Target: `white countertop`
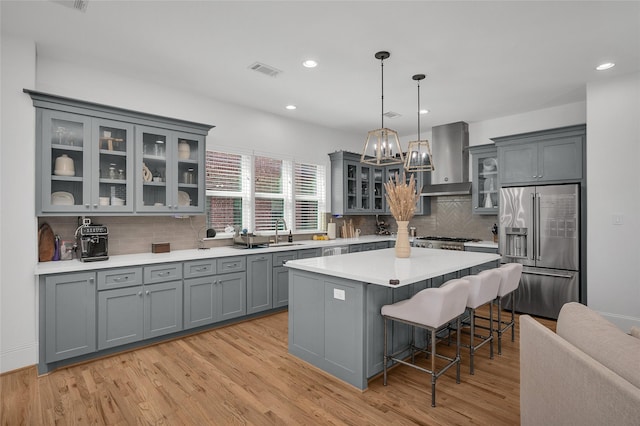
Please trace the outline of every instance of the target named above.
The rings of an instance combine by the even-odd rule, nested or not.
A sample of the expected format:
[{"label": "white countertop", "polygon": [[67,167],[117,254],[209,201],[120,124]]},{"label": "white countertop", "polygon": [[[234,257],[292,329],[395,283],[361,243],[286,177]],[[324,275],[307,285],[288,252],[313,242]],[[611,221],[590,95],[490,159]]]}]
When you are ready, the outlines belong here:
[{"label": "white countertop", "polygon": [[[394,248],[364,252],[360,252],[341,255],[288,261],[285,266],[291,268],[390,287],[397,287],[410,284],[465,269],[501,258],[498,254],[419,248],[413,247],[409,258],[402,259],[396,258]],[[399,285],[388,284],[390,279],[399,279]]]},{"label": "white countertop", "polygon": [[272,245],[267,248],[237,249],[232,246],[218,247],[202,250],[195,249],[185,250],[178,250],[167,253],[144,253],[110,256],[107,261],[83,262],[76,260],[41,262],[36,265],[34,273],[39,275],[124,267],[151,264],[224,257],[276,252],[317,248],[395,240],[389,236],[382,236],[370,235],[357,238],[339,239],[324,241],[303,240],[299,241],[294,241],[293,245]]},{"label": "white countertop", "polygon": [[476,247],[483,248],[498,249],[498,243],[496,243],[492,241],[480,241],[478,242],[468,242],[464,243],[465,248],[466,247]]}]

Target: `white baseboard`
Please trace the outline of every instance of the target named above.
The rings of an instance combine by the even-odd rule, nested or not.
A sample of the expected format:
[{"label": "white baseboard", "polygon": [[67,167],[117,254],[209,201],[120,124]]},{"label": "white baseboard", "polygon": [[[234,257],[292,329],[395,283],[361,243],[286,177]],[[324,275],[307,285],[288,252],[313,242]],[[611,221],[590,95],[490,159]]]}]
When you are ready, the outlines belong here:
[{"label": "white baseboard", "polygon": [[37,364],[38,362],[38,346],[37,341],[26,345],[11,348],[7,350],[3,349],[0,353],[0,373],[4,373]]}]

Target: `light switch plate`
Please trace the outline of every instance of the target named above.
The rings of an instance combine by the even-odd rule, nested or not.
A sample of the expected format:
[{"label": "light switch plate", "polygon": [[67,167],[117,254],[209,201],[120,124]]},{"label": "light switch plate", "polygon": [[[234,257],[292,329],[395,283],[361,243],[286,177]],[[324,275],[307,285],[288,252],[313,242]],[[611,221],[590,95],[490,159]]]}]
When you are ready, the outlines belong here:
[{"label": "light switch plate", "polygon": [[345,290],[333,288],[333,295],[334,299],[343,300],[344,302],[345,298]]},{"label": "light switch plate", "polygon": [[623,223],[623,215],[618,214],[614,214],[612,217],[612,224],[615,225],[622,225]]}]

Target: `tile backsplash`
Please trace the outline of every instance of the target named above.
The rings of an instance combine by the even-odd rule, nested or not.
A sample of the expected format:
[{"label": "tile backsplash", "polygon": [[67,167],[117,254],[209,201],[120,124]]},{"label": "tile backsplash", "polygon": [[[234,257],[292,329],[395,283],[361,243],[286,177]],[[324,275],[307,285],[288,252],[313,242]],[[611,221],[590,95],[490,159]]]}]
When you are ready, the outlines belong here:
[{"label": "tile backsplash", "polygon": [[[107,225],[109,232],[109,255],[116,255],[151,252],[151,243],[169,242],[172,250],[197,249],[199,239],[205,236],[206,230],[205,215],[182,218],[163,216],[124,216],[120,217],[102,216],[91,217],[93,223]],[[432,214],[428,216],[414,216],[409,225],[415,227],[418,236],[438,235],[443,236],[477,238],[483,240],[492,240],[491,226],[498,221],[496,215],[472,215],[471,195],[468,196],[444,196],[432,198]],[[62,240],[73,241],[78,222],[78,217],[41,217],[38,223],[48,222],[55,234],[61,235]],[[377,229],[375,216],[345,216],[345,218],[333,218],[339,230],[344,220],[352,220],[354,228],[360,228],[363,235],[374,235]],[[396,233],[395,221],[391,215],[380,215],[379,219],[386,222],[389,232]],[[218,247],[232,244],[229,239],[205,241],[205,247]],[[310,235],[299,235],[296,239],[309,239]]]}]

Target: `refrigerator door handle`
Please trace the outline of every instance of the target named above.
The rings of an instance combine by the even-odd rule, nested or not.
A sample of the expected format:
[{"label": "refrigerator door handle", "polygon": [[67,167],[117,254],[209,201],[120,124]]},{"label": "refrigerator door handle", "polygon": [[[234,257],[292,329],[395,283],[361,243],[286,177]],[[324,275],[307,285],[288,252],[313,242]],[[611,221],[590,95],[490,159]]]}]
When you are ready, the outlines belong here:
[{"label": "refrigerator door handle", "polygon": [[536,223],[535,227],[536,249],[536,260],[539,261],[541,260],[540,234],[541,230],[540,225],[541,224],[540,217],[540,206],[541,202],[540,197],[541,197],[540,193],[536,192],[535,195],[535,223]]},{"label": "refrigerator door handle", "polygon": [[568,279],[573,278],[573,275],[563,274],[549,273],[543,272],[527,271],[523,271],[523,274],[537,275],[542,276],[546,276],[560,278],[564,278]]},{"label": "refrigerator door handle", "polygon": [[[536,260],[537,244],[538,243],[537,238],[537,230],[534,225],[533,230],[534,231],[531,236],[531,237],[533,241],[532,243],[531,260],[534,261]],[[533,217],[532,216],[532,221],[535,225],[536,205],[536,194],[534,191],[532,194],[531,192],[532,208],[531,213]]]}]

